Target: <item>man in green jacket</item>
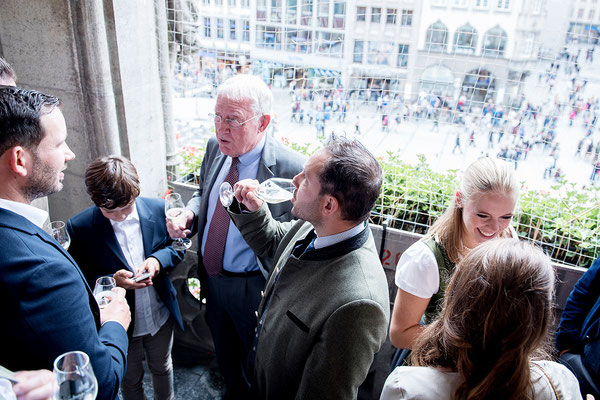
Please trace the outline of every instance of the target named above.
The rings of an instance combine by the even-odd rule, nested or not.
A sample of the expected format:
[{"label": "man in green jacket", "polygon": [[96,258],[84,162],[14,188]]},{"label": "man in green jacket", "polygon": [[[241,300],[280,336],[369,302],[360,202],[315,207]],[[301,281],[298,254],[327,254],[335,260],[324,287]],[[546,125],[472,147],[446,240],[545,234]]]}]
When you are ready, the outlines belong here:
[{"label": "man in green jacket", "polygon": [[275,260],[257,313],[258,326],[250,362],[254,372],[253,391],[259,399],[351,399],[357,397],[358,388],[365,378],[374,356],[385,340],[389,319],[389,298],[386,280],[367,221],[370,212],[380,192],[382,170],[376,159],[359,141],[336,137],[308,160],[302,172],[294,177],[294,191],[292,214],[299,220],[282,223],[273,219],[264,202],[254,195],[259,182],[251,180],[240,181],[235,186],[235,200],[228,211],[245,240],[258,256],[271,256]]}]

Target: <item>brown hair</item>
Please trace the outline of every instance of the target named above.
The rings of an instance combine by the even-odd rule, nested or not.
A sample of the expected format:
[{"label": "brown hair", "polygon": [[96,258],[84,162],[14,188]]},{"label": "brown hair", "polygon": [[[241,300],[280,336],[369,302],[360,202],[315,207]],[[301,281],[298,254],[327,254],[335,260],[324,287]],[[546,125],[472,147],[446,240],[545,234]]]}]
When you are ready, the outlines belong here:
[{"label": "brown hair", "polygon": [[135,166],[126,158],[119,156],[107,156],[98,158],[91,162],[86,169],[85,180],[87,191],[95,205],[109,210],[126,206],[140,194],[139,178]]},{"label": "brown hair", "polygon": [[442,312],[424,331],[419,337],[412,354],[412,361],[415,365],[447,368],[460,374],[463,381],[454,394],[453,399],[529,399],[533,395],[530,380],[530,362],[533,357],[545,355],[543,349],[548,343],[551,320],[555,277],[549,258],[538,249],[526,242],[521,242],[516,239],[495,239],[479,245],[460,262],[446,290]]},{"label": "brown hair", "polygon": [[[519,193],[519,185],[513,168],[509,163],[495,158],[484,157],[477,160],[469,165],[465,170],[458,189],[463,205],[470,199],[484,193],[493,193],[512,194],[517,198]],[[444,249],[452,262],[457,263],[460,259],[459,255],[462,249],[465,231],[463,219],[463,209],[459,205],[455,196],[453,196],[450,204],[446,210],[430,228],[425,238],[433,236]],[[509,228],[500,233],[498,237],[512,237]]]}]

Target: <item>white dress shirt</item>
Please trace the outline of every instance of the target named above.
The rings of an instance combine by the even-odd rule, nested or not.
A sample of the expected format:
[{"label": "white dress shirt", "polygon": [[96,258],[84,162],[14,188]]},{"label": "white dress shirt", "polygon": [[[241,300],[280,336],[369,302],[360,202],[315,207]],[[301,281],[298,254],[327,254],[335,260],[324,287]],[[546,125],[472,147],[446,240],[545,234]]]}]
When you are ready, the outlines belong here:
[{"label": "white dress shirt", "polygon": [[28,204],[22,203],[0,198],[0,208],[6,209],[22,216],[38,227],[44,229],[44,224],[48,218],[48,213],[43,210]]},{"label": "white dress shirt", "polygon": [[[154,286],[148,286],[135,290],[135,320],[133,334],[134,337],[141,336],[149,334],[153,336],[157,333],[160,328],[169,318],[169,311],[160,299]],[[137,209],[134,202],[134,208],[132,213],[123,221],[119,222],[110,220],[113,229],[118,242],[128,264],[128,268],[135,274],[137,274],[138,269],[145,260],[141,227]]]}]

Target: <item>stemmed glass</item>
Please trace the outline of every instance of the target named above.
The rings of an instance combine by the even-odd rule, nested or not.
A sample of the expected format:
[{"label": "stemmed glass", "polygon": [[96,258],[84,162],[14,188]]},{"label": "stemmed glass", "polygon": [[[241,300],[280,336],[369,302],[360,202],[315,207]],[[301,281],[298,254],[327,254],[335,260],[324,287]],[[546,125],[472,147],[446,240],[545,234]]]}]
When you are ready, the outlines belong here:
[{"label": "stemmed glass", "polygon": [[[176,193],[170,193],[165,198],[165,216],[175,225],[182,225],[186,223],[185,216],[185,208],[180,194]],[[171,246],[176,250],[181,251],[189,249],[191,245],[191,240],[188,238],[176,238]]]},{"label": "stemmed glass", "polygon": [[65,223],[62,221],[53,221],[48,224],[47,227],[49,234],[66,250],[68,250],[71,240],[69,235],[67,231]]},{"label": "stemmed glass", "polygon": [[[254,193],[257,197],[268,203],[279,203],[291,200],[293,198],[293,194],[296,188],[295,187],[292,179],[284,178],[271,178],[261,183]],[[221,202],[224,207],[229,207],[233,201],[234,196],[232,186],[227,182],[223,182],[220,187],[219,192],[219,197]]]},{"label": "stemmed glass", "polygon": [[72,351],[61,355],[55,359],[53,372],[55,376],[56,386],[54,391],[56,400],[92,400],[96,398],[98,390],[98,384],[87,354],[80,351]]},{"label": "stemmed glass", "polygon": [[97,302],[100,309],[102,309],[108,305],[112,301],[114,294],[112,291],[112,289],[117,287],[116,282],[114,278],[109,276],[101,277],[97,279],[93,292]]}]

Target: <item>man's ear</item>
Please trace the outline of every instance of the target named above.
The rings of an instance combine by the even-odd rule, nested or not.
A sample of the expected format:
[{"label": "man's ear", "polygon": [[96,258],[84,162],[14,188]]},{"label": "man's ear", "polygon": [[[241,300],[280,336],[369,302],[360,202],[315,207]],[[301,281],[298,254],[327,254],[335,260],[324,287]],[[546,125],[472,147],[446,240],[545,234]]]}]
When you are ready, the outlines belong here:
[{"label": "man's ear", "polygon": [[28,150],[21,146],[15,146],[6,151],[4,156],[9,165],[9,169],[14,173],[24,177],[27,176],[33,165],[33,154]]},{"label": "man's ear", "polygon": [[271,118],[272,117],[268,114],[265,114],[261,116],[260,120],[259,129],[258,127],[259,132],[264,132],[267,128],[270,122]]},{"label": "man's ear", "polygon": [[321,208],[324,217],[325,216],[330,216],[334,214],[339,210],[340,210],[340,205],[338,201],[334,196],[328,194],[323,196]]}]

